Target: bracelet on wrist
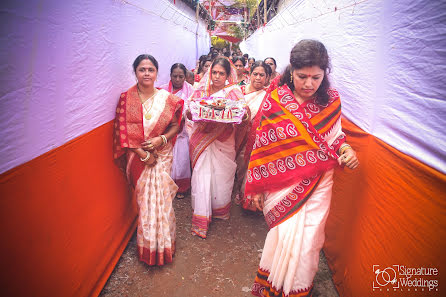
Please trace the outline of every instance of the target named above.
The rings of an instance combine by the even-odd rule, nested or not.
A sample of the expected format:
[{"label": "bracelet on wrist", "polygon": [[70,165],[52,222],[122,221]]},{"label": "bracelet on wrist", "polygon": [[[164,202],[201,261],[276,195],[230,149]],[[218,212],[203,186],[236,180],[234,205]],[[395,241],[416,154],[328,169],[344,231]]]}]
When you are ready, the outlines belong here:
[{"label": "bracelet on wrist", "polygon": [[340,155],[341,155],[348,149],[352,149],[352,148],[349,144],[345,143],[342,145],[341,146],[339,150]]},{"label": "bracelet on wrist", "polygon": [[151,156],[150,152],[146,151],[146,157],[145,158],[141,158],[139,159],[143,162],[146,162],[150,157]]},{"label": "bracelet on wrist", "polygon": [[165,145],[166,145],[168,141],[166,136],[164,135],[160,135],[161,139],[162,138],[164,146]]}]

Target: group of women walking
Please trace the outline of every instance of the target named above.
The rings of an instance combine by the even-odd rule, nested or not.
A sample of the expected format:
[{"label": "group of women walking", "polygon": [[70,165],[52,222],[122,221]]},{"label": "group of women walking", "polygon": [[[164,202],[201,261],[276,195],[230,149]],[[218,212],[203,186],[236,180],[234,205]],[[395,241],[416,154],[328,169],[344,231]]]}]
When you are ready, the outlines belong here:
[{"label": "group of women walking", "polygon": [[[311,296],[312,282],[318,266],[319,253],[324,240],[324,227],[330,205],[334,166],[345,166],[354,170],[359,164],[355,152],[347,142],[341,126],[341,106],[338,92],[330,87],[328,79],[329,61],[327,51],[323,44],[314,40],[302,40],[291,50],[290,63],[282,75],[276,73],[276,61],[270,57],[262,61],[250,61],[249,76],[241,72],[244,62],[236,58],[234,63],[226,57],[216,57],[202,61],[196,74],[194,87],[186,81],[187,70],[180,62],[171,67],[171,79],[168,84],[155,88],[159,65],[151,55],[139,55],[133,65],[138,84],[121,94],[116,111],[114,142],[114,158],[126,174],[139,207],[137,243],[140,260],[150,265],[162,265],[171,262],[175,249],[175,217],[171,202],[179,191],[179,199],[190,189],[193,212],[191,232],[206,239],[210,222],[215,218],[228,219],[232,200],[247,209],[262,211],[270,228],[266,240],[252,292],[255,296]],[[246,111],[241,124],[197,121],[191,114],[189,103],[209,96],[244,102]]]}]

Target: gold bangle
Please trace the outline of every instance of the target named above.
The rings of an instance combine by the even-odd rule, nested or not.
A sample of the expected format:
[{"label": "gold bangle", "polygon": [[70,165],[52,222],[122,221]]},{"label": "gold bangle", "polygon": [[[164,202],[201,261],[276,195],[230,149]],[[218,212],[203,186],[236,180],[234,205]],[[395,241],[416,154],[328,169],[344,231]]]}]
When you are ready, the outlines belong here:
[{"label": "gold bangle", "polygon": [[341,155],[348,149],[352,149],[352,147],[348,144],[344,143],[339,150],[340,155]]}]

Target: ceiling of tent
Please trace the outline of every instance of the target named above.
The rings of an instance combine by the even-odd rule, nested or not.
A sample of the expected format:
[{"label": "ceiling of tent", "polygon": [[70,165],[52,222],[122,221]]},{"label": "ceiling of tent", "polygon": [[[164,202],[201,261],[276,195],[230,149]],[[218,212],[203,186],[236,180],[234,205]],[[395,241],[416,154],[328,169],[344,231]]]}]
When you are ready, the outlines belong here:
[{"label": "ceiling of tent", "polygon": [[234,43],[246,38],[274,17],[277,13],[279,4],[285,3],[288,1],[274,0],[182,0],[188,5],[197,11],[197,14],[203,19],[208,22],[208,31],[211,36],[215,36]]}]

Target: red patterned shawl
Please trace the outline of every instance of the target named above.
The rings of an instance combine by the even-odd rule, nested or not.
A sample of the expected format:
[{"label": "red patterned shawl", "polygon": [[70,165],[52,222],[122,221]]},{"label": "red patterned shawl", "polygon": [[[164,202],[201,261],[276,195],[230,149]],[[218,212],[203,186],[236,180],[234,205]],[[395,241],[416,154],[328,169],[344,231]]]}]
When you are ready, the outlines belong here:
[{"label": "red patterned shawl", "polygon": [[[330,133],[336,122],[340,120],[341,108],[339,96],[335,90],[329,90],[330,98],[329,103],[325,106],[316,104],[314,99],[299,105],[288,87],[284,85],[277,88],[270,92],[264,100],[261,112],[259,112],[260,119],[259,126],[256,130],[255,139],[249,165],[246,189],[246,194],[251,194],[269,191],[275,191],[293,185],[296,181],[320,174],[333,167],[337,164],[336,148],[328,145],[324,140],[324,134]],[[335,145],[340,147],[340,140]]]},{"label": "red patterned shawl", "polygon": [[245,195],[251,195],[257,193],[277,191],[294,185],[298,182],[297,186],[265,215],[266,221],[271,228],[284,221],[298,211],[309,198],[321,179],[323,173],[337,165],[337,151],[345,139],[344,135],[339,136],[331,146],[324,139],[340,124],[341,106],[338,91],[332,90],[327,91],[330,96],[328,104],[324,106],[317,104],[314,99],[305,102],[300,106],[288,86],[284,85],[269,91],[262,104],[262,109],[256,116],[258,125],[254,126],[251,132],[256,134],[248,167]]},{"label": "red patterned shawl", "polygon": [[[177,115],[178,123],[181,121],[182,110],[184,101],[176,96],[169,94],[163,110],[153,130],[145,138],[143,123],[143,108],[135,85],[126,92],[122,93],[117,106],[114,128],[114,158],[120,168],[125,171],[126,161],[126,157],[125,153],[128,148],[140,148],[142,143],[145,139],[161,135],[165,132],[175,114]],[[131,171],[130,182],[135,185],[144,168],[145,164],[138,158],[134,158],[131,167]],[[160,90],[156,96],[164,95],[165,90]]]}]

